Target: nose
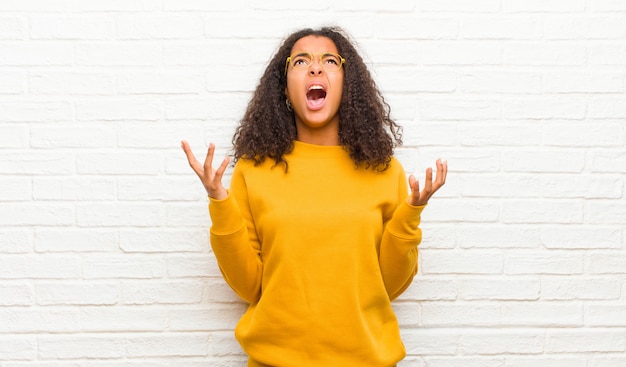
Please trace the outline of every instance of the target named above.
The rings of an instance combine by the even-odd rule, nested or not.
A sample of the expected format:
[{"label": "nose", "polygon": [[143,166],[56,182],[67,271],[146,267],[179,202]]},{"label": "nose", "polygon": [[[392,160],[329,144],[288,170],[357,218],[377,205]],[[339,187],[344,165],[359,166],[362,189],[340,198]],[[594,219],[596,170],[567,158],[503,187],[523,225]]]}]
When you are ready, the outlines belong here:
[{"label": "nose", "polygon": [[318,75],[322,74],[323,70],[323,68],[320,62],[318,61],[314,61],[309,68],[309,73],[312,75]]}]

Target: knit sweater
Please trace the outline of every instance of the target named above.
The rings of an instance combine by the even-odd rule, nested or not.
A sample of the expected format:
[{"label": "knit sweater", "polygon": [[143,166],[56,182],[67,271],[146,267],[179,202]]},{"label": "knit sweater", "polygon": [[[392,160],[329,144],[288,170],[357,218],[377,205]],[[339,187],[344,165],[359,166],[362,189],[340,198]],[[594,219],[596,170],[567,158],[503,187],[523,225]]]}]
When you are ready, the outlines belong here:
[{"label": "knit sweater", "polygon": [[422,237],[418,227],[423,207],[409,206],[407,178],[401,164],[394,158],[386,171],[380,172],[356,167],[345,150],[338,146],[318,146],[295,141],[293,151],[286,155],[289,170],[269,159],[256,167],[251,160],[239,159],[234,170],[228,197],[223,200],[210,200],[209,209],[212,218],[211,244],[224,279],[239,296],[251,304],[235,329],[236,337],[252,361],[270,366],[327,367],[347,367],[351,366],[392,367],[406,355],[391,302],[408,287],[417,271],[417,247]]}]

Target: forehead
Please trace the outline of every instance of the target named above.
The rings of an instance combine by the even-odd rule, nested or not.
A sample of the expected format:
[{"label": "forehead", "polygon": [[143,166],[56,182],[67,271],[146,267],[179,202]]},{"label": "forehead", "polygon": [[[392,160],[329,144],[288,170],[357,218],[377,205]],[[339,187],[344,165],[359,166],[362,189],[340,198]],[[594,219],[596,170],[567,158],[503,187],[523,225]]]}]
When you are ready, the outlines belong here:
[{"label": "forehead", "polygon": [[309,35],[299,39],[292,48],[291,53],[303,51],[309,52],[313,54],[319,54],[329,52],[334,53],[338,53],[337,48],[334,42],[330,39],[326,37],[320,36]]}]

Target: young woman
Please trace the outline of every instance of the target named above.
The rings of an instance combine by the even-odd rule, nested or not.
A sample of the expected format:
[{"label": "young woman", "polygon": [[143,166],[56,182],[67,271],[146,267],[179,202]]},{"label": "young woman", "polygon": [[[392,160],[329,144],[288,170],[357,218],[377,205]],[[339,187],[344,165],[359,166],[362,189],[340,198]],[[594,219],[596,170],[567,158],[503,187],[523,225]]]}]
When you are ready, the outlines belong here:
[{"label": "young woman", "polygon": [[236,293],[251,305],[236,327],[235,335],[249,357],[248,366],[344,367],[348,366],[391,367],[405,357],[405,351],[391,302],[408,287],[417,271],[417,247],[421,240],[420,215],[431,196],[446,182],[447,164],[438,160],[436,179],[428,168],[423,191],[412,174],[407,180],[404,170],[392,154],[394,146],[401,143],[400,128],[389,116],[389,109],[355,48],[340,28],[303,29],[286,38],[266,69],[233,138],[235,166],[229,191],[222,184],[222,177],[229,163],[227,156],[216,170],[212,167],[215,145],[210,145],[204,164],[197,161],[186,141],[181,143],[189,162],[208,192],[211,218],[211,244],[224,278]]}]

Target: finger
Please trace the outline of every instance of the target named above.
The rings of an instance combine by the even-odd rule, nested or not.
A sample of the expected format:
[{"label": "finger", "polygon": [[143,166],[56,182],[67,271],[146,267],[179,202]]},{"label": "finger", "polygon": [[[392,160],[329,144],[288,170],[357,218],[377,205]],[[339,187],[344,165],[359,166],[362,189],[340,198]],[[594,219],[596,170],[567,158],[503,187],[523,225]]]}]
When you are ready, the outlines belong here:
[{"label": "finger", "polygon": [[423,191],[427,198],[429,197],[431,192],[432,192],[432,168],[430,167],[426,169],[426,177]]},{"label": "finger", "polygon": [[224,174],[228,166],[229,160],[230,162],[230,157],[226,156],[219,167],[218,168],[215,174],[215,180],[221,182],[223,174]]},{"label": "finger", "polygon": [[181,146],[187,158],[189,164],[196,173],[198,174],[202,171],[201,170],[200,164],[195,157],[187,141],[183,140],[181,143]]},{"label": "finger", "polygon": [[419,186],[419,182],[412,173],[409,177],[409,185],[411,189],[410,197],[409,202],[412,205],[418,205],[419,203],[420,195]]},{"label": "finger", "polygon": [[212,143],[210,143],[204,163],[204,168],[205,172],[209,172],[213,170],[212,165],[215,149],[215,145]]}]

